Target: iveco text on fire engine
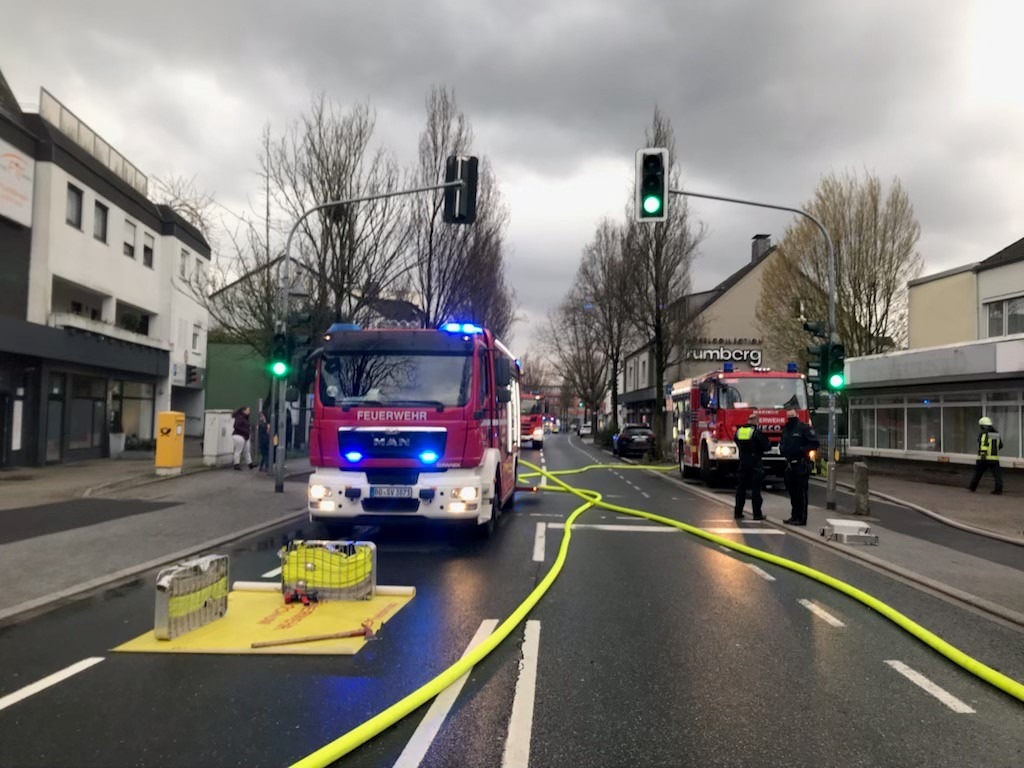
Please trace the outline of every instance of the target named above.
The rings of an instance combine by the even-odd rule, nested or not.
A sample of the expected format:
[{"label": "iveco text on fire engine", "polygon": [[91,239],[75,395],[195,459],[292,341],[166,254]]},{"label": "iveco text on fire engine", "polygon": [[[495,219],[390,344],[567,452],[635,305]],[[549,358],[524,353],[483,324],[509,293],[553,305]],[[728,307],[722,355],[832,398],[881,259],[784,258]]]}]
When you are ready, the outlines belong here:
[{"label": "iveco text on fire engine", "polygon": [[308,509],[311,520],[388,522],[411,517],[476,523],[489,535],[496,516],[513,504],[520,438],[519,397],[519,366],[513,354],[487,330],[468,323],[450,323],[437,330],[360,329],[350,325],[332,325],[318,354],[309,458],[314,469],[308,483]]},{"label": "iveco text on fire engine", "polygon": [[732,363],[725,363],[721,369],[678,382],[672,387],[674,452],[683,478],[700,477],[706,484],[713,485],[726,476],[735,474],[738,463],[738,450],[734,441],[736,429],[746,423],[751,413],[757,414],[760,425],[772,445],[771,452],[763,458],[766,478],[783,478],[785,464],[779,453],[779,444],[788,409],[795,409],[801,422],[809,423],[808,397],[805,378],[791,362],[786,372],[757,367],[749,371],[735,371]]}]

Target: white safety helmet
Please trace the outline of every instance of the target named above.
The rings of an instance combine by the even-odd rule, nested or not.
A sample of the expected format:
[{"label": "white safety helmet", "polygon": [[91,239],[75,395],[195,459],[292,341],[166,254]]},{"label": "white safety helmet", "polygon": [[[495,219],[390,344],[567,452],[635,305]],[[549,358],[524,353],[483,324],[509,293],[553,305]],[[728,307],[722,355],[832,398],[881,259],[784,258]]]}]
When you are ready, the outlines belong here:
[{"label": "white safety helmet", "polygon": [[979,426],[993,426],[992,420],[986,416],[979,419]]}]

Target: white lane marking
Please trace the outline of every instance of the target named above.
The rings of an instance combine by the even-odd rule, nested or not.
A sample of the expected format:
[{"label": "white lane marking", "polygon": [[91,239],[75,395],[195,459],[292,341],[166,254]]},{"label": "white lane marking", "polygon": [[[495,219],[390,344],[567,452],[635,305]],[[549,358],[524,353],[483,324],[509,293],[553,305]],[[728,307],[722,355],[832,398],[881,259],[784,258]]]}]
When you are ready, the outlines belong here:
[{"label": "white lane marking", "polygon": [[538,522],[536,525],[535,539],[533,553],[533,562],[543,562],[545,558],[546,530],[547,526],[557,525],[553,523],[548,523],[546,527],[544,522]]},{"label": "white lane marking", "polygon": [[278,567],[271,570],[263,574],[262,574],[261,578],[274,578],[281,574],[282,570],[282,567]]},{"label": "white lane marking", "polygon": [[650,498],[650,494],[646,493],[648,492],[641,491],[641,495],[646,498]]},{"label": "white lane marking", "polygon": [[884,662],[915,684],[932,695],[956,713],[965,714],[972,714],[976,712],[973,708],[943,689],[915,670],[898,660],[888,660]]},{"label": "white lane marking", "polygon": [[37,693],[61,682],[103,661],[104,657],[89,657],[26,686],[0,699],[0,710],[3,710]]},{"label": "white lane marking", "polygon": [[[418,768],[423,760],[469,676],[468,672],[459,678],[437,696],[396,762],[393,768]],[[498,619],[489,619],[482,622],[463,654],[465,656],[488,637],[498,625]]]},{"label": "white lane marking", "polygon": [[503,768],[528,768],[532,727],[534,712],[539,647],[540,621],[530,620],[526,622],[519,672],[502,763]]},{"label": "white lane marking", "polygon": [[542,517],[564,517],[564,515],[560,513],[529,513],[529,516]]},{"label": "white lane marking", "polygon": [[723,545],[718,545],[718,546],[723,552],[731,554],[733,553],[733,550]]},{"label": "white lane marking", "polygon": [[[588,524],[573,524],[572,530],[582,529],[620,532],[621,531],[631,532],[636,531],[666,533],[676,533],[681,532],[677,529],[668,527],[643,525]],[[548,523],[546,527],[554,529],[564,529],[564,523]]]},{"label": "white lane marking", "polygon": [[749,568],[758,575],[762,578],[767,581],[776,581],[775,577],[770,574],[756,565],[752,563],[746,563],[747,567]]},{"label": "white lane marking", "polygon": [[716,534],[739,534],[762,535],[786,535],[783,531],[772,529],[725,527],[707,527],[701,529],[706,532]]},{"label": "white lane marking", "polygon": [[827,623],[834,627],[845,627],[845,624],[840,620],[813,602],[807,599],[800,599],[798,602]]}]

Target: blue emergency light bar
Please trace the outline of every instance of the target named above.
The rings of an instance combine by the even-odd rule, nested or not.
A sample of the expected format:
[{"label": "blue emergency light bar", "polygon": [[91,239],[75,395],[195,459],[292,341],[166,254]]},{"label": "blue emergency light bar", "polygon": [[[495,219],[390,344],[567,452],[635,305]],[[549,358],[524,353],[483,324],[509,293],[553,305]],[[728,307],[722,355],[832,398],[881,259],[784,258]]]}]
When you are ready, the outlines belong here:
[{"label": "blue emergency light bar", "polygon": [[436,451],[427,450],[420,453],[419,456],[420,460],[425,464],[433,464],[437,462],[439,458],[439,454]]},{"label": "blue emergency light bar", "polygon": [[344,458],[351,463],[357,463],[362,460],[363,456],[364,455],[357,451],[350,451],[344,454]]},{"label": "blue emergency light bar", "polygon": [[451,333],[458,333],[474,335],[482,333],[483,329],[475,324],[469,323],[457,323],[453,322],[442,325],[442,330]]},{"label": "blue emergency light bar", "polygon": [[731,362],[725,362],[723,365],[723,371],[726,373],[734,373],[734,364]]},{"label": "blue emergency light bar", "polygon": [[798,366],[796,362],[787,362],[787,373],[798,373]]}]

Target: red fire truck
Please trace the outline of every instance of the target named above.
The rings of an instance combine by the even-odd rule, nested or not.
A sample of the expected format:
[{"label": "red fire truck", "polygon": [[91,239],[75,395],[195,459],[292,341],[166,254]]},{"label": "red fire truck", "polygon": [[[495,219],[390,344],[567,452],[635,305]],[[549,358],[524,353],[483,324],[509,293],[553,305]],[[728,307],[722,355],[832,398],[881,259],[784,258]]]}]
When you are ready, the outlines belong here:
[{"label": "red fire truck", "polygon": [[438,329],[365,329],[338,323],[326,333],[318,353],[309,459],[314,468],[308,484],[309,520],[332,523],[360,521],[384,523],[415,517],[477,524],[481,533],[489,536],[499,513],[513,505],[520,439],[519,396],[519,365],[513,354],[489,331],[469,323],[449,323]]},{"label": "red fire truck", "polygon": [[520,411],[521,431],[524,440],[530,440],[533,448],[538,449],[542,448],[547,425],[548,430],[553,419],[548,415],[548,403],[546,397],[541,394],[524,394],[521,399]]},{"label": "red fire truck", "polygon": [[767,482],[779,482],[783,476],[785,464],[778,452],[787,409],[797,409],[799,420],[810,423],[805,375],[798,373],[796,363],[789,364],[785,372],[762,368],[754,368],[748,371],[735,371],[732,363],[723,363],[724,368],[675,383],[672,388],[674,453],[683,478],[698,477],[710,485],[715,485],[725,477],[735,475],[738,459],[738,450],[734,441],[736,429],[746,423],[751,413],[758,414],[760,425],[772,444],[771,452],[763,458]]}]

